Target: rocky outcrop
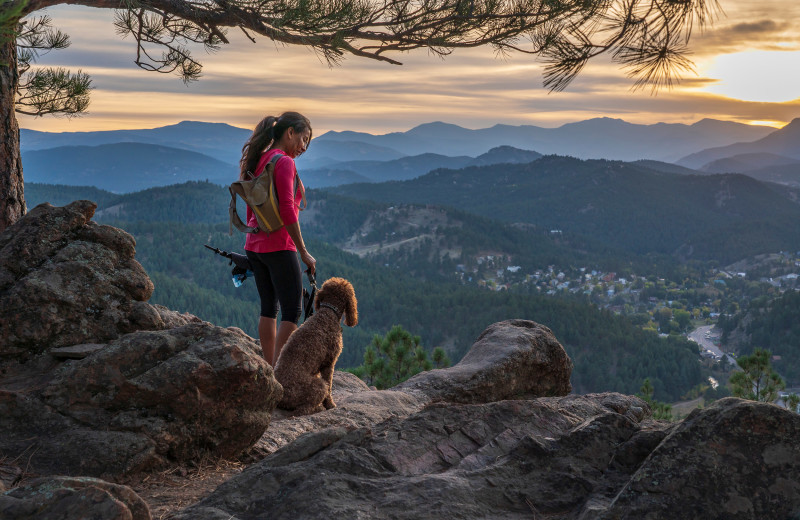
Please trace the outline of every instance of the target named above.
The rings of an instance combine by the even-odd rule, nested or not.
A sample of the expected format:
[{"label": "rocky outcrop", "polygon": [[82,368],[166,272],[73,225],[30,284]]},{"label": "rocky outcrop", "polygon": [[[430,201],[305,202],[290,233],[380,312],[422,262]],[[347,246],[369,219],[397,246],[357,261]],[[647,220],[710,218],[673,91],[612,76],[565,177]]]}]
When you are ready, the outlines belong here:
[{"label": "rocky outcrop", "polygon": [[110,477],[204,456],[234,457],[254,444],[267,428],[281,390],[254,340],[238,329],[224,329],[146,302],[154,287],[134,257],[134,241],[126,232],[89,221],[95,204],[83,200],[62,208],[40,205],[0,235],[0,431],[0,460],[25,459],[29,473]]},{"label": "rocky outcrop", "polygon": [[705,410],[697,410],[678,425],[652,452],[621,491],[601,519],[667,518],[666,511],[671,519],[789,519],[800,518],[800,415],[770,404],[727,398],[714,403]]},{"label": "rocky outcrop", "polygon": [[549,329],[531,321],[513,320],[490,325],[462,361],[452,368],[423,373],[388,391],[374,391],[348,373],[334,375],[336,408],[302,418],[274,410],[282,392],[253,340],[237,329],[224,329],[146,302],[153,287],[133,257],[133,240],[124,232],[91,223],[92,203],[78,202],[64,208],[38,207],[0,236],[0,493],[0,518],[150,519],[147,507],[131,489],[92,478],[54,477],[21,481],[30,473],[104,476],[109,478],[207,454],[229,457],[242,453],[251,466],[199,502],[173,515],[173,519],[388,518],[558,518],[563,520],[662,519],[800,519],[800,416],[773,405],[726,398],[678,423],[652,421],[648,405],[639,398],[617,394],[569,395],[572,363]]},{"label": "rocky outcrop", "polygon": [[78,201],[64,207],[55,207],[45,204],[37,207],[0,235],[0,357],[26,360],[50,348],[93,342],[104,342],[136,330],[153,330],[166,328],[158,310],[146,303],[153,290],[153,284],[138,262],[134,259],[135,242],[129,234],[117,228],[99,225],[91,221],[96,205],[88,201]]},{"label": "rocky outcrop", "polygon": [[101,480],[88,478],[52,477],[32,480],[0,497],[0,518],[19,520],[71,519],[94,520],[152,520],[146,503],[129,487],[109,483]]},{"label": "rocky outcrop", "polygon": [[[800,514],[800,416],[773,405],[728,398],[696,412],[679,424],[651,420],[648,404],[638,398],[616,394],[593,394],[584,396],[536,397],[535,393],[551,394],[568,370],[548,330],[532,322],[510,321],[490,326],[461,363],[449,369],[422,374],[388,391],[372,391],[336,373],[335,381],[350,391],[336,397],[339,407],[309,417],[278,417],[257,445],[267,457],[224,484],[205,499],[174,516],[174,520],[203,519],[358,518],[557,518],[565,520],[748,518],[784,520]],[[528,396],[523,399],[502,399],[514,395]]]},{"label": "rocky outcrop", "polygon": [[404,417],[421,410],[431,401],[427,397],[417,394],[392,390],[372,390],[358,378],[350,373],[334,371],[332,395],[338,407],[323,412],[304,416],[293,416],[291,412],[278,409],[274,411],[270,427],[252,448],[241,459],[251,462],[256,462],[280,448],[294,441],[303,434],[322,430],[326,428],[336,428],[348,431],[372,426],[394,417]]},{"label": "rocky outcrop", "polygon": [[60,362],[43,360],[35,367],[29,362],[13,380],[5,379],[6,389],[0,392],[0,414],[5,418],[0,427],[0,453],[11,455],[29,452],[32,467],[37,473],[101,476],[113,476],[163,465],[167,461],[187,460],[206,454],[231,457],[252,446],[267,428],[281,391],[268,366],[258,354],[252,340],[237,329],[224,329],[205,323],[194,323],[179,328],[162,331],[144,331],[125,335],[85,359]]},{"label": "rocky outcrop", "polygon": [[529,320],[509,320],[491,325],[482,333],[469,351],[459,363],[451,368],[423,372],[397,386],[395,390],[421,392],[433,401],[442,401],[466,403],[483,403],[509,399],[546,396],[562,396],[571,393],[570,378],[573,366],[572,362],[549,328]]}]

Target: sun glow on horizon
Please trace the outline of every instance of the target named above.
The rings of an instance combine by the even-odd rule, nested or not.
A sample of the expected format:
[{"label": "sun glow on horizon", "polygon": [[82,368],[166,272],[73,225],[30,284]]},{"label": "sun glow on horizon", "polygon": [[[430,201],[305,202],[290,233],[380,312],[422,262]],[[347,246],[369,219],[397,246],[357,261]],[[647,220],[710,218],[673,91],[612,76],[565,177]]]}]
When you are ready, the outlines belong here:
[{"label": "sun glow on horizon", "polygon": [[784,121],[766,120],[750,120],[745,123],[752,126],[765,126],[774,128],[779,129],[785,126],[788,122]]},{"label": "sun glow on horizon", "polygon": [[703,74],[707,77],[717,80],[701,90],[730,98],[753,102],[782,103],[800,99],[800,68],[795,66],[800,60],[800,51],[747,51],[738,53],[719,55]]}]

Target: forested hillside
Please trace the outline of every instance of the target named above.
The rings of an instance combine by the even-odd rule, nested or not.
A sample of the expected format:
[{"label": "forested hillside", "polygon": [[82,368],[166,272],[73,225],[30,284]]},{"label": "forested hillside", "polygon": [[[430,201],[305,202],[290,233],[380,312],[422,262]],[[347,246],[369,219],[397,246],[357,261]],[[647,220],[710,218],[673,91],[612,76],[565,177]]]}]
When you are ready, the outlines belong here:
[{"label": "forested hillside", "polygon": [[773,362],[774,368],[786,379],[790,386],[800,385],[800,318],[800,291],[788,291],[775,300],[760,298],[752,301],[747,311],[724,320],[720,323],[723,329],[723,342],[730,341],[733,337],[741,339],[734,345],[740,354],[752,354],[756,348],[770,350],[774,356],[778,356]]},{"label": "forested hillside", "polygon": [[655,253],[728,263],[759,253],[800,249],[800,206],[797,202],[797,192],[782,186],[765,184],[743,175],[718,175],[708,176],[680,175],[658,172],[634,163],[592,160],[584,161],[567,157],[549,156],[525,165],[499,165],[451,170],[437,170],[413,180],[329,188],[335,193],[389,203],[410,203],[445,205],[507,222],[522,222],[579,234],[601,241],[619,251],[637,254]]},{"label": "forested hillside", "polygon": [[[309,207],[300,216],[304,232],[307,236],[353,251],[361,249],[370,251],[368,258],[380,265],[387,264],[418,276],[429,278],[436,274],[452,274],[457,263],[470,263],[478,253],[503,254],[530,271],[555,264],[564,268],[581,266],[624,274],[631,271],[643,275],[653,274],[678,279],[684,267],[667,255],[654,254],[640,255],[626,253],[621,255],[608,244],[580,233],[568,232],[552,233],[550,228],[529,224],[508,224],[459,210],[411,205],[394,206],[388,203],[354,199],[322,190],[308,190]],[[82,196],[99,202],[96,218],[129,221],[160,221],[213,224],[227,222],[230,195],[224,187],[205,182],[190,182],[182,184],[146,190],[121,196],[91,188],[26,184],[26,196],[30,206],[46,200],[61,206]],[[240,215],[244,217],[244,205],[239,201]],[[405,242],[403,247],[392,247],[397,242]],[[408,238],[423,237],[409,243]],[[434,271],[432,264],[440,264]],[[428,218],[434,212],[437,218]]]},{"label": "forested hillside", "polygon": [[[354,283],[359,301],[361,323],[353,329],[345,327],[345,350],[341,359],[341,367],[360,364],[364,349],[374,334],[385,334],[395,323],[420,336],[426,349],[442,345],[458,361],[484,328],[493,322],[515,318],[530,319],[549,326],[575,361],[573,384],[578,392],[610,390],[635,393],[646,376],[654,383],[659,400],[676,400],[704,379],[695,345],[679,337],[662,338],[631,324],[628,320],[584,302],[510,292],[495,292],[445,281],[420,280],[397,268],[379,266],[314,238],[310,228],[307,244],[318,261],[319,282],[331,276],[342,276]],[[184,312],[195,314],[220,326],[238,326],[254,336],[258,313],[256,289],[250,280],[237,290],[231,282],[229,262],[202,247],[207,243],[226,250],[241,250],[243,236],[227,234],[227,192],[218,199],[205,183],[192,183],[109,199],[98,211],[97,220],[126,229],[137,239],[137,256],[157,286],[151,301]],[[327,220],[347,229],[372,209],[373,203],[366,202]],[[37,185],[28,185],[26,193],[31,204],[37,203]],[[68,197],[65,189],[58,192],[68,199],[89,197],[75,190]],[[178,192],[186,196],[184,202],[173,200]],[[218,223],[202,223],[216,217]],[[208,191],[209,198],[197,196]]]}]

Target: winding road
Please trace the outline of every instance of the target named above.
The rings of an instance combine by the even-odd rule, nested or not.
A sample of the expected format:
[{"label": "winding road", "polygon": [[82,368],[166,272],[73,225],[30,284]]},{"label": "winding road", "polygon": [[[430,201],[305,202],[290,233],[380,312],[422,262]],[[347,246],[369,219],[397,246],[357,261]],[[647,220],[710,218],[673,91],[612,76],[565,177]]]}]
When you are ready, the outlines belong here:
[{"label": "winding road", "polygon": [[710,332],[713,326],[701,326],[688,334],[688,339],[699,344],[702,349],[711,352],[715,359],[719,359],[726,355],[729,362],[735,366],[736,366],[736,359],[730,355],[723,352],[713,343],[712,339],[705,335]]}]

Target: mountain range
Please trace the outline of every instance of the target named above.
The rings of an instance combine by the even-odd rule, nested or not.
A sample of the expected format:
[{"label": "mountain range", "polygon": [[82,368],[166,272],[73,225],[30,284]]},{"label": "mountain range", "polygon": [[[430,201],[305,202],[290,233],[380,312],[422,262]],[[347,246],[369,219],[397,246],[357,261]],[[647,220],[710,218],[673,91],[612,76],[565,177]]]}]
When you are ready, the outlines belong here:
[{"label": "mountain range", "polygon": [[[800,152],[796,151],[800,138],[800,119],[780,130],[729,122],[705,119],[691,125],[671,124],[638,125],[616,119],[597,118],[552,128],[501,125],[475,130],[439,122],[420,125],[407,131],[375,135],[358,132],[328,132],[314,139],[307,152],[296,160],[305,184],[313,188],[360,182],[378,182],[410,179],[440,168],[459,168],[476,165],[529,162],[545,154],[557,154],[586,159],[597,158],[631,161],[645,161],[656,170],[686,173],[744,173],[760,179],[800,185]],[[152,129],[87,132],[48,133],[22,129],[21,144],[26,179],[44,183],[100,186],[115,192],[125,192],[194,180],[207,180],[224,184],[235,177],[241,148],[251,131],[224,124],[185,121],[178,124]]]},{"label": "mountain range", "polygon": [[653,159],[671,162],[698,151],[735,142],[759,139],[770,134],[775,129],[708,119],[704,119],[691,125],[659,123],[651,125],[632,124],[619,119],[595,118],[554,128],[544,128],[530,125],[516,126],[498,124],[489,128],[472,130],[440,122],[436,122],[420,125],[406,132],[395,132],[382,135],[374,135],[358,132],[328,132],[319,138],[343,143],[358,142],[394,149],[406,155],[431,152],[447,155],[477,155],[497,146],[506,145],[547,154],[571,155],[580,158],[600,158],[624,160]]},{"label": "mountain range", "polygon": [[93,146],[62,146],[49,149],[25,151],[22,155],[25,181],[32,182],[95,187],[118,193],[134,192],[152,187],[182,183],[192,180],[207,180],[219,184],[228,184],[237,174],[236,167],[200,153],[156,144],[144,144],[136,142],[122,142]]},{"label": "mountain range", "polygon": [[20,133],[21,151],[43,150],[59,147],[83,146],[92,147],[106,144],[125,143],[136,143],[157,145],[200,153],[227,163],[236,164],[241,156],[241,150],[251,131],[222,123],[213,123],[189,121],[184,121],[177,124],[150,129],[55,133],[21,129]]}]

